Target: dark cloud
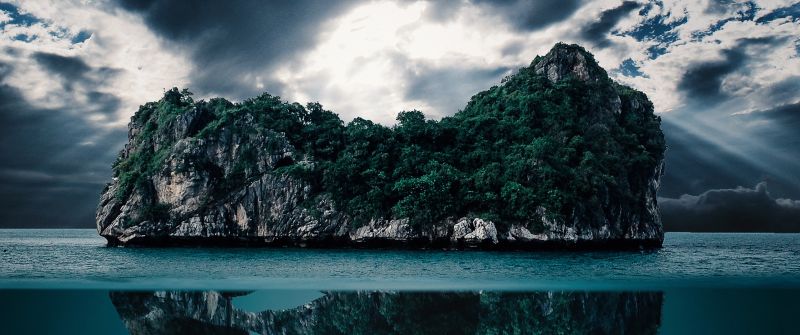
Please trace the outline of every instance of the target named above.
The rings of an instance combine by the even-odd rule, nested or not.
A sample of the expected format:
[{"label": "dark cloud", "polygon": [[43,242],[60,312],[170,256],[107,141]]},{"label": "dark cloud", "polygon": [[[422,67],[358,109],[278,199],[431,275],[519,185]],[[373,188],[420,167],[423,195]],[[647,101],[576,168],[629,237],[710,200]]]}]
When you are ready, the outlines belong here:
[{"label": "dark cloud", "polygon": [[85,76],[91,69],[84,61],[77,57],[69,57],[43,52],[35,52],[32,57],[49,72],[60,76],[67,81],[71,82],[78,80],[83,80]]},{"label": "dark cloud", "polygon": [[[110,176],[110,165],[126,139],[126,132],[122,129],[105,129],[87,122],[84,115],[83,107],[78,106],[55,110],[33,107],[17,89],[4,83],[4,77],[13,71],[13,66],[2,63],[0,81],[0,200],[3,204],[3,209],[0,213],[0,227],[82,227],[89,228],[94,226],[94,212],[101,189]],[[101,100],[109,97],[95,97]]]},{"label": "dark cloud", "polygon": [[799,98],[797,93],[800,92],[800,76],[792,76],[770,86],[767,90],[767,97],[772,102],[790,102]]},{"label": "dark cloud", "polygon": [[121,99],[116,96],[112,94],[101,92],[96,91],[92,91],[87,94],[87,99],[89,103],[90,109],[94,112],[104,114],[114,114],[120,110],[121,103]]},{"label": "dark cloud", "polygon": [[75,85],[83,85],[90,89],[85,98],[89,102],[84,111],[90,113],[113,114],[119,112],[119,108],[121,104],[121,100],[117,97],[111,94],[97,91],[96,89],[103,87],[106,81],[109,80],[122,73],[122,70],[113,68],[105,67],[93,68],[80,58],[63,56],[44,52],[35,52],[32,56],[34,60],[48,72],[61,79],[61,82],[67,94],[75,94],[72,92]]},{"label": "dark cloud", "polygon": [[500,16],[510,25],[516,29],[525,32],[537,30],[570,18],[581,6],[584,2],[580,0],[438,0],[429,2],[424,13],[426,19],[437,21],[445,21],[459,16],[459,12],[465,5],[472,4],[477,5],[488,14]]},{"label": "dark cloud", "polygon": [[[159,0],[141,1],[119,0],[119,6],[127,10],[141,14],[150,28],[163,37],[189,50],[194,66],[190,81],[191,89],[202,95],[213,94],[239,99],[255,95],[265,90],[278,94],[282,93],[283,84],[273,78],[271,74],[280,67],[291,67],[293,61],[316,42],[324,23],[349,9],[357,1],[313,1],[269,2],[245,0],[221,2],[198,2],[186,0]],[[483,8],[489,15],[500,15],[516,28],[522,31],[529,31],[542,28],[570,17],[580,7],[581,1],[575,0],[509,0],[501,1],[475,0],[471,3]],[[444,20],[457,16],[458,11],[470,1],[437,1],[431,3],[426,12],[427,19]],[[259,81],[265,88],[258,88]]]},{"label": "dark cloud", "polygon": [[511,25],[522,31],[531,31],[543,28],[555,23],[562,21],[568,18],[577,11],[582,3],[580,0],[473,0],[474,3],[506,18]]},{"label": "dark cloud", "polygon": [[[350,7],[355,1],[313,1],[309,0],[270,2],[251,0],[225,1],[156,0],[150,1],[135,1],[121,0],[120,4],[123,8],[141,14],[150,28],[163,37],[190,51],[194,66],[191,83],[192,89],[201,94],[212,92],[237,99],[253,96],[265,90],[280,94],[281,86],[278,82],[270,79],[270,73],[283,63],[297,58],[316,41],[321,28],[326,21]],[[264,89],[256,88],[259,80],[265,85]]]},{"label": "dark cloud", "polygon": [[767,190],[767,184],[762,182],[752,189],[748,188],[724,189],[709,190],[697,196],[689,195],[684,195],[677,199],[667,198],[660,198],[659,200],[663,223],[666,231],[721,232],[800,232],[800,200],[774,199]]},{"label": "dark cloud", "polygon": [[[796,160],[797,175],[800,175],[800,137],[797,132],[800,127],[800,102],[795,102],[781,105],[767,110],[761,110],[743,114],[738,114],[734,116],[734,120],[743,124],[747,131],[752,137],[765,142],[770,143],[770,147],[776,149],[781,156],[792,158]],[[793,98],[798,99],[797,95]]]},{"label": "dark cloud", "polygon": [[633,11],[641,7],[641,4],[633,1],[624,1],[622,4],[614,8],[602,11],[598,20],[591,23],[582,28],[580,34],[581,38],[591,43],[600,48],[604,48],[609,46],[611,42],[608,38],[608,35],[611,31],[619,22],[622,19],[628,15]]},{"label": "dark cloud", "polygon": [[693,99],[717,102],[727,97],[722,91],[722,81],[728,75],[740,69],[745,62],[746,56],[743,50],[737,49],[723,51],[723,59],[695,64],[685,72],[679,81],[677,86],[679,90],[684,92],[688,98]]},{"label": "dark cloud", "polygon": [[722,83],[726,76],[738,71],[743,71],[749,59],[747,49],[752,46],[760,45],[773,46],[783,42],[783,40],[770,37],[765,38],[750,38],[740,39],[735,47],[728,49],[722,51],[722,59],[697,63],[690,66],[677,83],[678,90],[683,92],[690,102],[697,102],[706,106],[717,103],[729,97],[722,89]]},{"label": "dark cloud", "polygon": [[580,7],[583,1],[577,0],[444,0],[440,1],[431,1],[424,14],[427,19],[439,21],[445,21],[457,17],[460,10],[466,5],[471,3],[478,6],[489,14],[498,15],[516,29],[522,31],[531,31],[547,27],[552,24],[560,22],[572,16]]},{"label": "dark cloud", "polygon": [[511,42],[504,46],[501,50],[501,54],[504,56],[514,56],[518,55],[524,50],[525,46],[525,44],[517,41],[518,42]]},{"label": "dark cloud", "polygon": [[440,1],[432,1],[427,5],[423,14],[426,19],[437,21],[446,21],[457,16],[458,12],[469,1],[463,0],[442,0]]},{"label": "dark cloud", "polygon": [[[735,117],[739,119],[750,121],[756,123],[763,120],[769,120],[770,123],[779,124],[788,128],[795,128],[796,126],[800,126],[800,101],[799,102],[784,104],[767,110],[761,110],[743,114],[737,114]],[[781,92],[785,89],[795,88],[800,86],[800,83],[794,82],[785,86],[779,83],[779,84],[772,87],[777,90],[777,92],[773,91],[774,94],[782,96],[784,92]],[[786,82],[793,80],[798,80],[798,77],[790,77]],[[795,94],[794,99],[800,99]]]},{"label": "dark cloud", "polygon": [[117,1],[121,7],[128,10],[141,11],[146,10],[159,1],[156,0],[121,0]]},{"label": "dark cloud", "polygon": [[409,99],[426,101],[439,112],[441,116],[451,115],[463,108],[471,96],[485,89],[493,83],[497,82],[512,69],[505,67],[482,69],[455,67],[435,67],[420,63],[409,63],[406,68],[406,86],[405,97]]},{"label": "dark cloud", "polygon": [[799,39],[795,41],[795,51],[797,56],[800,57],[800,39]]}]

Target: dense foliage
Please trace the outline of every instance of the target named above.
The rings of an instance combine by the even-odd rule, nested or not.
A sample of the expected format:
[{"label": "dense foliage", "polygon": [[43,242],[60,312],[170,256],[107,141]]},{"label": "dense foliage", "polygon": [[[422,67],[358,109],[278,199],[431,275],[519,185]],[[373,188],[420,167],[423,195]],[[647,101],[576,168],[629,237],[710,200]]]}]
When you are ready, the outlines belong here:
[{"label": "dense foliage", "polygon": [[[266,94],[236,104],[219,98],[195,103],[188,91],[169,90],[160,101],[143,105],[131,121],[145,124],[143,133],[136,136],[136,142],[148,141],[159,128],[168,128],[170,120],[191,109],[211,110],[212,119],[193,136],[206,139],[227,126],[253,132],[265,129],[284,134],[296,151],[294,156],[314,164],[302,164],[300,159],[284,164],[275,173],[293,173],[309,182],[316,194],[330,193],[340,208],[352,215],[357,223],[377,217],[408,217],[413,224],[437,222],[447,217],[473,215],[493,220],[499,224],[522,223],[535,232],[541,222],[530,221],[544,208],[551,220],[567,220],[588,208],[602,208],[609,198],[630,202],[631,206],[638,206],[649,175],[662,158],[665,145],[652,105],[643,93],[614,83],[603,73],[599,81],[585,81],[569,78],[553,83],[533,71],[538,57],[532,65],[504,79],[503,83],[473,96],[463,111],[439,121],[429,120],[420,111],[403,111],[397,117],[397,124],[390,128],[358,117],[347,124],[316,102],[305,105],[282,102],[279,97]],[[139,143],[142,149],[115,163],[114,170],[120,181],[121,196],[157,171],[169,148],[162,145],[159,149]],[[243,168],[233,184],[244,182],[248,170]],[[617,114],[609,107],[619,96],[621,109]],[[256,159],[244,158],[243,167]]]}]

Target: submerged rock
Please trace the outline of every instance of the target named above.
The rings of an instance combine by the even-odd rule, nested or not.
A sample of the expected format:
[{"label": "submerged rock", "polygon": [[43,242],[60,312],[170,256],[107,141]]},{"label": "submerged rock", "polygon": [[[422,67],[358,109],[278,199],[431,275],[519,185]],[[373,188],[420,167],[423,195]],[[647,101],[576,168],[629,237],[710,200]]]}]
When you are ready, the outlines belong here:
[{"label": "submerged rock", "polygon": [[[128,141],[114,166],[114,178],[102,193],[96,215],[98,232],[112,245],[258,245],[481,248],[496,249],[581,248],[659,248],[664,237],[655,196],[663,168],[663,138],[652,105],[642,93],[612,82],[588,52],[575,45],[560,44],[499,86],[474,96],[463,112],[439,122],[425,121],[421,113],[405,112],[397,117],[401,124],[391,129],[358,119],[347,125],[317,104],[290,104],[268,94],[235,105],[223,99],[194,102],[189,93],[170,90],[161,101],[144,104],[129,123]],[[527,134],[508,134],[524,128]]]},{"label": "submerged rock", "polygon": [[295,308],[254,312],[245,311],[236,307],[234,297],[248,293],[172,291],[156,292],[110,292],[110,298],[128,331],[133,335],[189,333],[194,334],[559,334],[657,334],[660,325],[663,294],[659,292],[327,292],[322,297]]}]

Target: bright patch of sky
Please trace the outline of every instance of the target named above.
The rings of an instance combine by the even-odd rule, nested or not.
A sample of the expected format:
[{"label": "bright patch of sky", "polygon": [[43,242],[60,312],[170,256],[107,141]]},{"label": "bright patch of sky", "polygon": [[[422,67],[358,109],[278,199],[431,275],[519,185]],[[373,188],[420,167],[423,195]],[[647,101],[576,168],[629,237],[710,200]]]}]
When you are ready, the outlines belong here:
[{"label": "bright patch of sky", "polygon": [[[347,120],[360,116],[390,125],[400,110],[419,109],[434,119],[451,114],[462,108],[472,94],[499,83],[500,78],[531,62],[535,55],[544,53],[557,41],[583,44],[616,79],[647,93],[660,113],[686,107],[685,93],[676,87],[684,71],[693,64],[718,60],[742,38],[779,38],[771,50],[746,49],[747,62],[723,79],[723,90],[743,100],[743,108],[766,108],[767,99],[760,92],[771,84],[799,74],[797,2],[786,1],[755,3],[748,1],[685,1],[669,0],[648,2],[621,19],[607,35],[608,46],[593,47],[592,41],[584,41],[574,32],[598,19],[602,12],[620,6],[621,2],[608,0],[588,2],[562,21],[524,32],[500,14],[487,12],[487,6],[465,2],[447,12],[448,17],[432,19],[428,12],[434,4],[423,1],[406,2],[372,1],[357,6],[326,22],[315,43],[272,70],[254,69],[250,75],[259,89],[269,82],[280,82],[280,92],[269,92],[296,102],[318,101]],[[191,51],[169,43],[155,33],[141,17],[104,1],[39,1],[17,2],[0,6],[4,50],[14,50],[0,53],[0,60],[14,67],[5,81],[21,89],[34,104],[50,108],[71,103],[90,103],[89,94],[94,90],[117,96],[122,102],[116,112],[86,116],[107,126],[123,126],[139,104],[158,98],[164,90],[173,86],[193,88],[190,75],[193,67]],[[82,59],[93,69],[88,76],[99,75],[99,69],[115,69],[115,75],[93,81],[103,87],[76,87],[73,92],[63,92],[63,84],[28,56],[37,51]],[[196,92],[199,98],[211,98],[206,92]]]},{"label": "bright patch of sky", "polygon": [[[465,104],[471,95],[496,83],[505,73],[499,73],[461,93],[459,106],[453,106],[448,110],[438,110],[428,102],[405,95],[412,78],[425,72],[455,66],[461,69],[494,69],[506,66],[519,66],[531,61],[525,59],[533,52],[522,50],[512,55],[504,55],[502,51],[507,44],[518,38],[510,27],[503,27],[502,22],[484,19],[475,7],[464,9],[456,20],[439,22],[425,20],[424,13],[428,4],[419,2],[408,5],[386,2],[374,2],[357,8],[333,23],[334,29],[325,33],[320,44],[298,59],[294,66],[278,73],[278,78],[289,88],[285,94],[301,101],[318,100],[347,119],[367,115],[370,119],[390,125],[399,111],[417,109],[435,118],[454,113]],[[460,85],[460,82],[443,83],[440,89],[446,94],[449,85]],[[439,93],[430,91],[431,96]]]}]

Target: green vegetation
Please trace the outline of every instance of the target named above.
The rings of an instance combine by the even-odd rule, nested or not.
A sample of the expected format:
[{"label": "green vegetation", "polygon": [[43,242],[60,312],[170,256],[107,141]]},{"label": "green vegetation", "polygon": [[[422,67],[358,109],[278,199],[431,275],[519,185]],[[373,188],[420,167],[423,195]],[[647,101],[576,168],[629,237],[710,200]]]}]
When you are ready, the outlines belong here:
[{"label": "green vegetation", "polygon": [[[146,181],[161,168],[174,140],[164,140],[178,116],[191,110],[207,111],[208,118],[202,127],[187,136],[213,140],[225,129],[251,135],[277,136],[271,145],[277,145],[281,133],[294,149],[293,160],[281,161],[272,173],[290,174],[305,180],[312,186],[314,194],[330,194],[339,208],[352,215],[358,223],[377,217],[407,217],[414,225],[436,222],[445,218],[473,215],[493,220],[500,224],[524,223],[533,231],[541,230],[541,222],[531,221],[543,207],[551,220],[565,220],[607,207],[611,198],[624,208],[640,209],[650,175],[662,159],[665,143],[652,105],[643,93],[612,82],[603,71],[596,82],[567,78],[554,83],[534,72],[534,65],[542,59],[538,57],[532,65],[504,79],[503,83],[473,96],[463,111],[439,121],[429,120],[420,111],[405,111],[398,114],[396,126],[388,127],[360,118],[346,124],[335,114],[315,102],[305,106],[281,101],[280,97],[265,94],[236,104],[220,98],[195,103],[188,91],[169,90],[160,101],[143,105],[131,120],[143,129],[132,141],[136,151],[114,163],[114,172],[120,183],[118,197],[125,197],[133,187],[146,187]],[[219,173],[221,195],[242,185],[258,171],[255,162],[259,155],[277,148],[250,148],[238,158],[232,170]],[[620,110],[614,111],[612,105],[619,96]],[[159,148],[155,148],[155,137],[160,137]]]},{"label": "green vegetation", "polygon": [[121,198],[127,196],[133,187],[145,188],[149,178],[163,165],[169,153],[172,142],[167,145],[161,145],[156,151],[154,147],[156,133],[159,129],[166,129],[177,115],[181,114],[190,109],[194,103],[188,90],[178,91],[176,87],[166,92],[161,101],[148,103],[140,107],[131,120],[132,123],[141,125],[142,132],[134,137],[128,145],[139,150],[134,150],[126,157],[120,155],[113,165],[114,177],[118,178],[120,186],[117,190],[116,197]]}]

